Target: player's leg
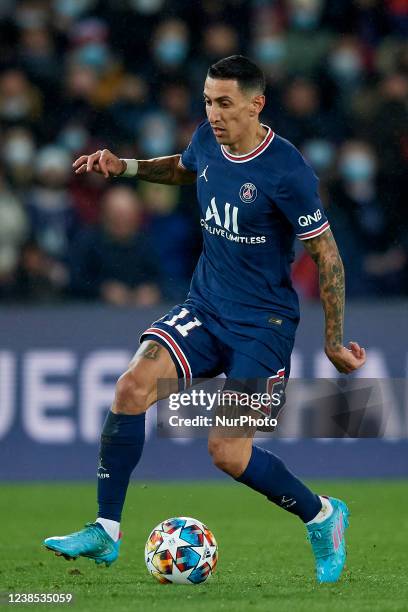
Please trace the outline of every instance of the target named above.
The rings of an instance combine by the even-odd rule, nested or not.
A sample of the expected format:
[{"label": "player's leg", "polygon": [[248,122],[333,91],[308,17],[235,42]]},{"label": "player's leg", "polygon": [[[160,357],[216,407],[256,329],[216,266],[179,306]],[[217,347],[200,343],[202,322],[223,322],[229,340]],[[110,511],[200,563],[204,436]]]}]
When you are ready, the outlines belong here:
[{"label": "player's leg", "polygon": [[174,380],[174,391],[178,388],[177,372],[172,358],[167,348],[152,340],[146,340],[141,345],[126,371],[118,380],[113,405],[106,418],[101,435],[100,453],[98,469],[98,517],[95,523],[89,523],[82,531],[62,537],[47,538],[43,543],[47,548],[68,559],[84,556],[94,559],[98,563],[111,564],[118,556],[120,541],[119,531],[121,515],[131,474],[139,461],[143,450],[145,434],[145,412],[157,399],[157,379]]},{"label": "player's leg", "polygon": [[[240,482],[261,493],[280,507],[298,516],[305,523],[316,560],[316,570],[318,582],[333,582],[338,580],[345,562],[345,548],[344,531],[348,524],[348,508],[342,501],[317,495],[289,470],[281,459],[269,451],[252,444],[255,428],[248,428],[244,437],[238,437],[235,431],[231,437],[227,432],[214,428],[211,432],[209,440],[209,451],[216,466]],[[228,375],[234,384],[240,386],[246,372],[251,372],[251,377],[259,376],[258,383],[263,382],[266,390],[268,378],[278,383],[268,390],[273,393],[279,384],[279,375],[270,377],[273,373],[282,375],[285,366],[289,372],[289,360],[285,356],[285,340],[277,350],[274,372],[267,369],[255,359],[235,351],[232,355]]]},{"label": "player's leg", "polygon": [[227,431],[220,432],[218,428],[213,428],[209,437],[209,452],[215,465],[238,481],[264,495],[271,501],[286,510],[300,517],[303,522],[307,523],[315,518],[322,509],[322,502],[320,497],[313,492],[295,476],[290,472],[282,460],[271,452],[263,448],[253,445],[254,428],[248,430],[245,437],[238,437],[236,432],[232,435]]},{"label": "player's leg", "polygon": [[[155,323],[142,334],[142,344],[132,361],[126,373],[120,377],[116,387],[116,394],[112,409],[105,422],[101,438],[100,464],[98,471],[98,496],[99,512],[97,521],[115,538],[119,532],[119,523],[130,475],[140,458],[144,444],[145,412],[155,402],[179,390],[179,380],[184,380],[185,385],[190,384],[193,375],[202,375],[215,367],[215,363],[218,359],[213,349],[213,340],[207,332],[197,312],[182,305],[174,308],[165,316]],[[157,386],[159,379],[163,383]]]},{"label": "player's leg", "polygon": [[215,465],[238,481],[263,494],[271,501],[288,511],[298,515],[306,525],[316,564],[316,574],[318,582],[337,582],[345,565],[346,553],[344,531],[348,524],[349,511],[345,503],[335,498],[319,497],[289,471],[283,462],[271,452],[253,445],[251,436],[241,438],[212,435],[209,439],[209,450]]},{"label": "player's leg", "polygon": [[[179,389],[179,381],[183,380],[185,385],[190,384],[192,377],[208,376],[219,371],[218,364],[219,360],[217,342],[207,329],[199,313],[188,304],[176,307],[141,335],[142,344],[126,371],[118,380],[113,406],[106,419],[101,436],[100,458],[98,470],[98,496],[99,510],[96,522],[88,524],[83,531],[60,538],[47,538],[44,545],[68,558],[87,556],[99,563],[109,564],[117,558],[120,543],[119,532],[119,522],[131,473],[141,457],[144,441],[145,411],[158,399],[163,398]],[[161,379],[167,383],[158,387],[157,383]]]},{"label": "player's leg", "polygon": [[174,389],[168,389],[169,393],[178,389],[176,368],[168,350],[153,340],[146,340],[141,345],[129,365],[128,369],[119,379],[116,386],[114,402],[107,416],[102,430],[98,470],[98,521],[116,541],[119,536],[119,526],[130,477],[141,457],[145,438],[145,415],[148,408],[156,402],[158,390],[157,381],[163,379],[174,381]]}]

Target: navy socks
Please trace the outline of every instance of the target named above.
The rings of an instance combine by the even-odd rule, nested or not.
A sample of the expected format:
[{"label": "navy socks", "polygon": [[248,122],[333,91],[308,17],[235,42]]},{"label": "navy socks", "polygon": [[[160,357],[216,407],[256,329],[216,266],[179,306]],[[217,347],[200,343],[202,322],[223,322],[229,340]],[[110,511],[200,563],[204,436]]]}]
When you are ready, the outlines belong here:
[{"label": "navy socks", "polygon": [[139,461],[143,450],[145,435],[145,413],[137,415],[131,415],[115,414],[109,411],[104,424],[101,437],[100,455],[98,469],[98,503],[99,507],[98,516],[120,522],[122,509],[123,507],[131,473]]},{"label": "navy socks", "polygon": [[[145,414],[135,415],[114,414],[110,411],[107,416],[101,436],[100,457],[98,469],[98,499],[99,509],[98,516],[120,522],[122,511],[131,473],[141,458],[145,436]],[[265,449],[253,446],[250,460],[246,469],[236,480],[263,494],[271,501],[299,517],[306,523],[313,519],[321,509],[322,505],[319,496],[315,494],[290,472],[280,459]]]},{"label": "navy socks", "polygon": [[253,446],[250,460],[246,469],[236,480],[263,494],[271,501],[288,511],[298,516],[306,523],[313,519],[320,512],[322,505],[319,496],[315,494],[290,472],[279,458],[267,450]]}]

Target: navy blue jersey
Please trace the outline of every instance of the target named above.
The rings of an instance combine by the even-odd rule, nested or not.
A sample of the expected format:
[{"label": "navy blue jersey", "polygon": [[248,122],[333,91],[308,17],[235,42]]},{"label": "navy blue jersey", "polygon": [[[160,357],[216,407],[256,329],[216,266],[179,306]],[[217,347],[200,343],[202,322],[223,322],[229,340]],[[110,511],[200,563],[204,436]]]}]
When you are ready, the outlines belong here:
[{"label": "navy blue jersey", "polygon": [[295,236],[302,240],[320,235],[329,227],[318,193],[318,180],[313,171],[296,148],[286,140],[273,133],[269,127],[262,143],[250,153],[238,156],[232,155],[216,141],[209,123],[205,121],[198,126],[187,149],[183,152],[180,162],[182,166],[197,173],[197,193],[200,210],[200,220],[203,231],[203,250],[194,273],[187,302],[210,314],[222,324],[257,329],[257,337],[263,328],[277,327],[286,335],[294,334],[299,318],[298,299],[290,280],[290,265],[293,260],[293,247]]}]

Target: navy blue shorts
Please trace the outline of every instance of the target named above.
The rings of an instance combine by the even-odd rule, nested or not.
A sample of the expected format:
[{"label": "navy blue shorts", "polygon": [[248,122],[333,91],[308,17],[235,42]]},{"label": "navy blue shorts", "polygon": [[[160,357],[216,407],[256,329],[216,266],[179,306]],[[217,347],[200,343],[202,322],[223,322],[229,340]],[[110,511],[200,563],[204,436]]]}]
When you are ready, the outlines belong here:
[{"label": "navy blue shorts", "polygon": [[293,349],[294,337],[287,337],[272,328],[255,330],[247,325],[229,325],[220,321],[189,303],[176,306],[166,315],[154,323],[141,335],[140,342],[150,339],[159,343],[167,348],[177,369],[178,377],[184,380],[184,386],[188,387],[192,378],[211,378],[224,373],[228,379],[267,379],[272,382],[289,378],[291,353]]}]

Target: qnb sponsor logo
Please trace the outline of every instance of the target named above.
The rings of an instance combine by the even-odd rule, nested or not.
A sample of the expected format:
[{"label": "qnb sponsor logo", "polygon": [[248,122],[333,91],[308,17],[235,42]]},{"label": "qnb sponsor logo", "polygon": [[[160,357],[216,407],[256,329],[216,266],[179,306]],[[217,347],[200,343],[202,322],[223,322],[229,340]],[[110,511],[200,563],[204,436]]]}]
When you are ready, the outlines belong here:
[{"label": "qnb sponsor logo", "polygon": [[322,212],[318,208],[313,214],[303,215],[298,218],[298,222],[301,227],[304,227],[309,226],[315,222],[318,222],[322,217]]}]

